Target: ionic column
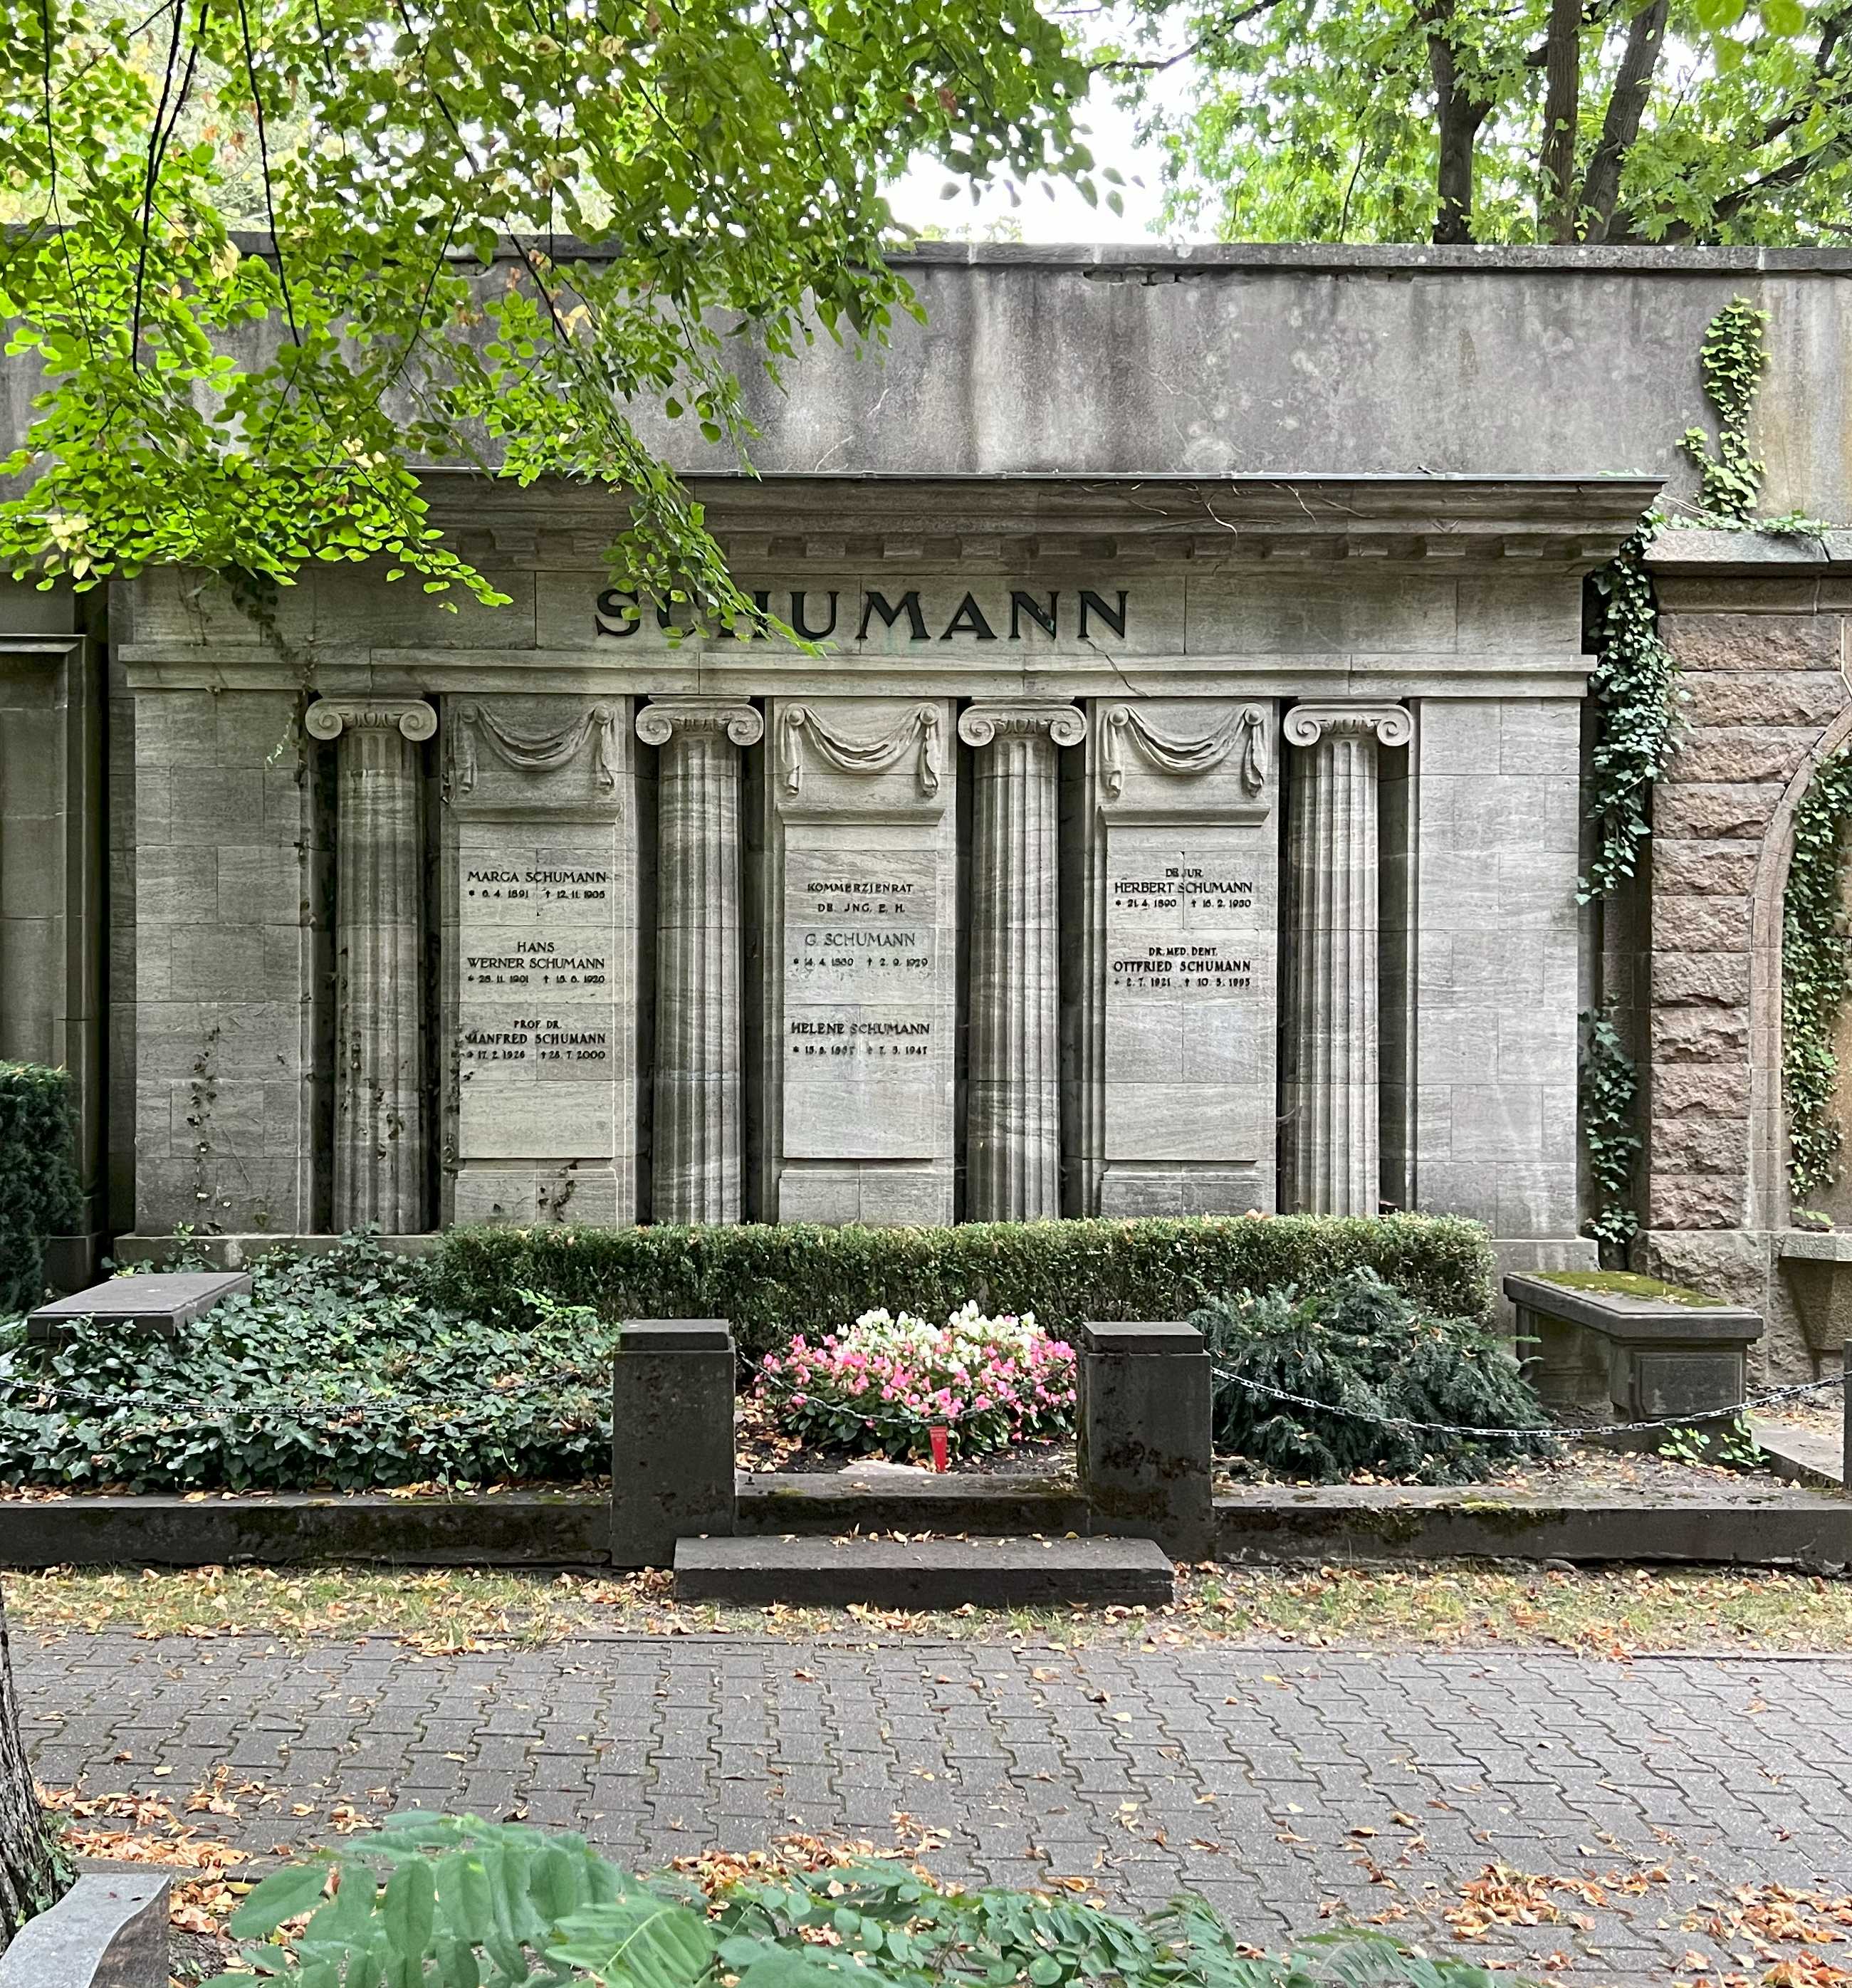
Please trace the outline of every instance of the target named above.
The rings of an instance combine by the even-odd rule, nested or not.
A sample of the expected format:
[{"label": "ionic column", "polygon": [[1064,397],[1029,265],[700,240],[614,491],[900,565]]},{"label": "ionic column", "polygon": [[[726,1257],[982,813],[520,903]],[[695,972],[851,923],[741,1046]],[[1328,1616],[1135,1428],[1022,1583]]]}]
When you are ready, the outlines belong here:
[{"label": "ionic column", "polygon": [[418,744],[434,736],[438,720],[432,707],[420,700],[323,698],[308,708],[306,728],[316,739],[337,742],[336,948],[336,987],[333,1219],[337,1230],[375,1223],[386,1233],[417,1233],[425,1229],[428,1158],[424,1107],[422,797]]},{"label": "ionic column", "polygon": [[741,1099],[742,1035],[740,912],[740,749],[760,739],[763,722],[755,709],[737,702],[691,698],[654,701],[637,715],[637,735],[659,750],[656,1035],[651,1212],[658,1223],[725,1223],[740,1219],[742,1165]]},{"label": "ionic column", "polygon": [[1289,842],[1293,896],[1292,1003],[1287,1040],[1286,1185],[1295,1212],[1374,1215],[1380,1202],[1377,780],[1379,746],[1405,746],[1412,734],[1408,712],[1397,705],[1307,703],[1293,707],[1283,720],[1286,741],[1303,750],[1293,770]]},{"label": "ionic column", "polygon": [[974,749],[975,818],[968,1038],[966,1215],[972,1220],[1049,1219],[1059,1215],[1059,1083],[1056,748],[1076,746],[1087,736],[1085,715],[1066,705],[974,704],[959,718],[959,737]]}]

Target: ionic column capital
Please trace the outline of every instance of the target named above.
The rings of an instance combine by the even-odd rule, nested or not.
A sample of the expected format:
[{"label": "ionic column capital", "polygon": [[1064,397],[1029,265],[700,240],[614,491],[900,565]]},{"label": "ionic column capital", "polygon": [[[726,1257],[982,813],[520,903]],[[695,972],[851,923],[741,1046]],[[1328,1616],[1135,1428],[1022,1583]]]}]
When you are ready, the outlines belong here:
[{"label": "ionic column capital", "polygon": [[763,734],[763,720],[754,707],[735,701],[698,698],[671,698],[653,700],[637,713],[635,723],[636,735],[643,743],[657,747],[667,746],[675,735],[721,734],[736,746],[746,747],[758,743]]},{"label": "ionic column capital", "polygon": [[1084,712],[1070,704],[1021,702],[974,703],[960,715],[958,729],[960,739],[968,746],[982,748],[999,737],[1046,735],[1056,746],[1070,747],[1080,744],[1087,737],[1087,722]]},{"label": "ionic column capital", "polygon": [[438,722],[435,709],[421,699],[323,697],[309,706],[304,722],[311,736],[326,741],[333,741],[344,732],[378,732],[396,729],[406,739],[415,743],[429,740],[436,735]]},{"label": "ionic column capital", "polygon": [[1377,702],[1303,702],[1294,706],[1286,714],[1282,729],[1289,743],[1299,747],[1310,747],[1325,738],[1374,736],[1385,748],[1406,746],[1412,736],[1412,719],[1404,705]]}]

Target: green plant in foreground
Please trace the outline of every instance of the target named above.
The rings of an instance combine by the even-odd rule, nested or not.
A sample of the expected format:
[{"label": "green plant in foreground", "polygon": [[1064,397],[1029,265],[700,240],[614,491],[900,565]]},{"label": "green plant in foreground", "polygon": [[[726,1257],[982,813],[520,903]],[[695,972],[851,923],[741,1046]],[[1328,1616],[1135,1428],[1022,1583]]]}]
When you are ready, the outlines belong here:
[{"label": "green plant in foreground", "polygon": [[[1475,1481],[1522,1458],[1553,1456],[1556,1447],[1539,1401],[1506,1347],[1475,1321],[1435,1317],[1367,1271],[1357,1271],[1330,1292],[1304,1296],[1288,1289],[1216,1302],[1193,1315],[1218,1368],[1214,1421],[1216,1448],[1282,1476],[1335,1483],[1360,1472],[1433,1484]],[[1406,1427],[1397,1424],[1439,1424],[1445,1430]]]},{"label": "green plant in foreground", "polygon": [[[303,1988],[559,1988],[588,1981],[613,1988],[1070,1988],[1097,1981],[1121,1988],[1312,1988],[1403,1982],[1414,1988],[1491,1988],[1484,1969],[1421,1954],[1376,1932],[1311,1935],[1294,1952],[1269,1958],[1243,1945],[1205,1902],[1189,1897],[1142,1921],[1036,1892],[945,1890],[897,1862],[847,1864],[751,1879],[722,1888],[712,1899],[674,1878],[637,1879],[601,1858],[581,1837],[421,1814],[401,1817],[356,1854],[289,1866],[264,1879],[232,1917],[234,1934],[266,1942],[245,1948],[245,1973],[221,1974],[207,1988],[247,1988],[254,1974]],[[307,1924],[286,1944],[274,1943],[278,1931],[306,1913]]]},{"label": "green plant in foreground", "polygon": [[80,1205],[79,1184],[75,1164],[76,1120],[69,1073],[62,1070],[0,1060],[0,1318],[37,1303],[44,1295],[44,1256],[46,1239],[67,1229],[76,1220]]},{"label": "green plant in foreground", "polygon": [[1847,931],[1840,896],[1846,829],[1852,816],[1852,755],[1843,750],[1820,763],[1794,814],[1793,852],[1783,903],[1783,1085],[1789,1134],[1789,1185],[1793,1199],[1801,1202],[1838,1180],[1842,1131],[1833,1107],[1840,1073],[1833,1036],[1852,976],[1852,937]]}]

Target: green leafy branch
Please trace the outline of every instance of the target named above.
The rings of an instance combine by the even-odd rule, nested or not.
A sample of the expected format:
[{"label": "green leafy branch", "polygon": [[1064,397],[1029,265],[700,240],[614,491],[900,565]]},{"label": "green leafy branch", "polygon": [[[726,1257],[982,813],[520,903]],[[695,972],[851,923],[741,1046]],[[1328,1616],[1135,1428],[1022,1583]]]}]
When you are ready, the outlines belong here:
[{"label": "green leafy branch", "polygon": [[1639,1229],[1634,1205],[1634,1172],[1643,1142],[1637,1128],[1637,1070],[1616,1027],[1611,1009],[1587,1012],[1581,1018],[1584,1032],[1580,1081],[1582,1134],[1593,1192],[1593,1211],[1583,1225],[1584,1232],[1604,1246],[1621,1253]]},{"label": "green leafy branch", "polygon": [[1718,416],[1718,439],[1715,454],[1704,431],[1695,425],[1686,430],[1681,445],[1698,469],[1701,507],[1708,517],[1741,525],[1750,522],[1759,499],[1766,465],[1750,452],[1747,430],[1752,402],[1767,363],[1766,331],[1769,314],[1739,296],[1710,320],[1699,358],[1704,389]]}]

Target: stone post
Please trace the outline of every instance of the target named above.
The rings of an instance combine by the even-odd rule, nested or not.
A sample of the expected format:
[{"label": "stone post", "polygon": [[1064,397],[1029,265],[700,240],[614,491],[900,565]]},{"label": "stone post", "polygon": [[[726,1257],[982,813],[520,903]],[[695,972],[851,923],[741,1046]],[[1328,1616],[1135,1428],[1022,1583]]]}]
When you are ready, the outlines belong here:
[{"label": "stone post", "polygon": [[1187,1324],[1171,1322],[1089,1323],[1081,1328],[1077,1472],[1094,1534],[1151,1539],[1176,1559],[1195,1561],[1212,1557],[1216,1550],[1212,1479],[1212,1366],[1201,1334]]},{"label": "stone post", "polygon": [[967,1080],[966,1215],[975,1221],[1051,1219],[1060,1213],[1059,1092],[1056,748],[1077,746],[1087,735],[1086,715],[1070,705],[977,703],[960,717],[959,737],[975,749]]},{"label": "stone post", "polygon": [[741,772],[739,751],[761,739],[763,722],[754,708],[736,702],[693,698],[655,700],[637,715],[637,737],[660,749],[654,1094],[652,1213],[658,1223],[728,1223],[740,1219],[742,1172]]},{"label": "stone post", "polygon": [[1378,878],[1378,746],[1405,746],[1413,729],[1406,709],[1385,704],[1304,703],[1288,712],[1283,727],[1286,740],[1303,752],[1294,769],[1289,840],[1292,893],[1292,992],[1287,1043],[1286,1182],[1289,1207],[1296,1212],[1374,1215],[1380,1202]]},{"label": "stone post", "polygon": [[436,712],[421,700],[323,698],[309,706],[305,724],[313,738],[337,742],[336,949],[336,986],[333,1222],[338,1231],[374,1223],[386,1233],[417,1233],[426,1229],[427,1141],[424,1109],[422,798],[418,745],[436,735]]},{"label": "stone post", "polygon": [[678,1537],[732,1535],[735,1522],[734,1439],[735,1359],[728,1320],[657,1320],[626,1321],[614,1358],[611,1507],[612,1564],[621,1567],[671,1566]]}]

